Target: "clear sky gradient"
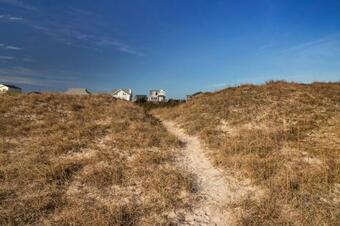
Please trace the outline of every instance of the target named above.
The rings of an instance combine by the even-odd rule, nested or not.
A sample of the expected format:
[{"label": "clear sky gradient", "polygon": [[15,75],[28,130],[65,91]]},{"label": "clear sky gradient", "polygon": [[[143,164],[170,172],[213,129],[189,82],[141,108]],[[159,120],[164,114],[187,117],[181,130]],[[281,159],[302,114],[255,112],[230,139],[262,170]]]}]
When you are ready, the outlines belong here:
[{"label": "clear sky gradient", "polygon": [[181,98],[186,94],[201,90],[215,90],[242,83],[261,83],[267,80],[284,79],[290,81],[308,82],[315,81],[340,81],[340,1],[314,0],[285,1],[271,0],[228,1],[217,0],[52,0],[0,0],[0,82],[15,84],[27,90],[39,90],[62,91],[70,87],[85,87],[93,91],[108,91],[114,88],[132,88],[135,94],[146,94],[149,89],[161,88],[167,91],[169,97]]}]

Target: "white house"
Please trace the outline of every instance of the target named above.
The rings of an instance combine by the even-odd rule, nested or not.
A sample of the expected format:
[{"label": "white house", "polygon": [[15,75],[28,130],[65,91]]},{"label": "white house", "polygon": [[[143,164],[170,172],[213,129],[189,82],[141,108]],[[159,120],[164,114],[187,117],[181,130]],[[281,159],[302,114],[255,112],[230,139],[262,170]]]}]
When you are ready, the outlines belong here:
[{"label": "white house", "polygon": [[150,90],[149,93],[148,101],[157,102],[164,102],[166,99],[166,92],[164,90],[160,89],[161,90]]},{"label": "white house", "polygon": [[13,85],[4,84],[0,84],[0,93],[20,93],[22,92],[21,88],[17,87]]},{"label": "white house", "polygon": [[130,89],[116,89],[112,91],[112,96],[115,98],[124,100],[129,101],[133,100],[132,99],[132,90]]},{"label": "white house", "polygon": [[69,88],[66,92],[65,90],[65,94],[74,95],[87,95],[91,94],[87,89],[83,88]]}]

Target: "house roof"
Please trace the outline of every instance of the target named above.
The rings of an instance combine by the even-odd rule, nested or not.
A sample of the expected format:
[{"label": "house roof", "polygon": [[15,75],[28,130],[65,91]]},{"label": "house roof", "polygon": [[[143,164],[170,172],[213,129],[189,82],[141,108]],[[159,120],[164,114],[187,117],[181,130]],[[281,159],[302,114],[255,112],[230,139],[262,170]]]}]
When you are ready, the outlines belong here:
[{"label": "house roof", "polygon": [[198,92],[197,92],[191,95],[192,96],[196,96],[204,93],[200,91]]},{"label": "house roof", "polygon": [[21,88],[13,85],[5,84],[0,84],[0,86],[3,85],[1,86],[5,86],[9,88],[17,89],[21,89]]},{"label": "house roof", "polygon": [[68,94],[72,94],[83,95],[91,94],[87,89],[83,88],[70,88],[64,93]]},{"label": "house roof", "polygon": [[153,89],[148,91],[152,92],[154,91],[159,92],[166,92],[162,89]]},{"label": "house roof", "polygon": [[112,92],[112,94],[115,94],[120,91],[124,91],[125,93],[130,94],[132,93],[131,89],[113,89]]},{"label": "house roof", "polygon": [[166,93],[165,90],[161,89],[152,89],[154,90],[149,90],[149,95],[153,95],[153,93],[158,93],[155,95],[160,96],[165,96]]}]

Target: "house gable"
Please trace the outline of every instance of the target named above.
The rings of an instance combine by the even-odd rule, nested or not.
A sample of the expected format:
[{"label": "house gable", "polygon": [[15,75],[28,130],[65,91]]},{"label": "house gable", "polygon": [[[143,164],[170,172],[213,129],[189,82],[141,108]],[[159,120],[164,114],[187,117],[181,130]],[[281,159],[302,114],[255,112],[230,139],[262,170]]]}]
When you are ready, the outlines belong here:
[{"label": "house gable", "polygon": [[116,98],[125,100],[130,101],[132,98],[132,93],[131,89],[115,89],[117,90],[112,90],[112,96]]},{"label": "house gable", "polygon": [[127,92],[125,91],[127,90],[120,89],[115,91],[111,94],[114,95],[118,95],[120,93],[124,95],[131,95]]}]

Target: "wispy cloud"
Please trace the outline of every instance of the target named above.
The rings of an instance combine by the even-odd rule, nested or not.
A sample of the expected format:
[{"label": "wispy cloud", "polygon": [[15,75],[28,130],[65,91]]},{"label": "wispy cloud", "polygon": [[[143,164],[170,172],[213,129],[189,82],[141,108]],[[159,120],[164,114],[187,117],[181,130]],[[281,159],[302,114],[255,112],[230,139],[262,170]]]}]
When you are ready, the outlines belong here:
[{"label": "wispy cloud", "polygon": [[5,75],[10,76],[31,76],[35,75],[35,71],[29,68],[17,66],[16,67],[2,68],[0,68],[0,75],[5,76]]},{"label": "wispy cloud", "polygon": [[21,84],[26,85],[43,86],[47,86],[64,85],[74,81],[75,80],[71,77],[59,76],[55,76],[47,75],[50,73],[39,72],[41,71],[36,71],[32,69],[23,67],[13,67],[9,68],[0,68],[0,81],[4,82]]},{"label": "wispy cloud", "polygon": [[[110,47],[120,52],[132,55],[140,56],[144,56],[144,54],[124,42],[113,37],[104,30],[100,29],[103,21],[97,18],[98,16],[87,10],[71,8],[62,12],[62,16],[51,17],[50,15],[45,15],[45,12],[41,11],[33,14],[29,17],[27,16],[23,17],[10,15],[4,15],[3,19],[10,21],[21,23],[44,34],[49,36],[55,40],[69,46],[97,50]],[[92,26],[83,27],[82,25],[84,21],[88,21]],[[89,17],[96,17],[96,19],[89,20]],[[62,18],[66,20],[60,21],[59,18]],[[18,50],[20,49],[8,48],[14,50]],[[0,0],[1,3],[4,0]]]},{"label": "wispy cloud", "polygon": [[[142,52],[138,51],[125,42],[114,37],[104,29],[103,29],[105,22],[99,18],[101,17],[87,10],[75,8],[71,8],[64,10],[62,10],[58,16],[49,15],[43,11],[39,11],[39,13],[31,12],[29,14],[25,14],[25,18],[17,15],[2,15],[2,19],[12,22],[20,23],[51,37],[51,38],[68,46],[96,50],[107,50],[112,49],[127,54],[138,56],[145,56]],[[17,7],[26,8],[30,6],[22,1],[14,0],[0,0],[0,3],[6,3]],[[7,49],[14,50],[21,50],[21,48],[13,46],[8,46]],[[83,25],[84,21],[88,21],[88,26],[84,27]]]},{"label": "wispy cloud", "polygon": [[214,83],[216,84],[211,84],[210,87],[224,87],[228,85],[228,83]]},{"label": "wispy cloud", "polygon": [[14,60],[15,58],[16,57],[8,56],[0,56],[0,60]]},{"label": "wispy cloud", "polygon": [[11,16],[7,19],[16,21],[20,20],[23,20],[25,18],[19,17],[17,17]]},{"label": "wispy cloud", "polygon": [[24,21],[24,18],[19,16],[5,15],[0,15],[0,19],[9,21],[16,22]]},{"label": "wispy cloud", "polygon": [[6,46],[6,49],[13,50],[17,50],[15,51],[22,50],[22,48],[14,46]]},{"label": "wispy cloud", "polygon": [[36,10],[37,8],[31,5],[19,0],[0,0],[0,3],[3,3],[11,6],[20,8],[28,10]]},{"label": "wispy cloud", "polygon": [[323,38],[315,40],[307,41],[303,43],[301,43],[291,47],[289,47],[281,51],[283,53],[293,52],[298,51],[304,50],[311,47],[319,46],[320,44],[324,44],[329,42],[333,40],[332,39],[328,37],[324,38]]},{"label": "wispy cloud", "polygon": [[102,39],[95,43],[99,46],[112,46],[119,50],[119,51],[130,54],[141,56],[145,55],[141,53],[134,50],[128,45],[127,44],[114,40]]},{"label": "wispy cloud", "polygon": [[23,49],[23,48],[15,46],[3,44],[4,43],[0,43],[0,48],[10,50],[18,51]]},{"label": "wispy cloud", "polygon": [[41,83],[35,79],[24,77],[26,76],[12,76],[0,75],[0,81],[7,83],[12,83],[28,85],[32,85],[39,86]]},{"label": "wispy cloud", "polygon": [[96,34],[96,31],[91,32],[91,33],[78,30],[76,26],[72,24],[66,25],[62,25],[56,22],[46,22],[45,20],[46,25],[36,24],[38,23],[27,22],[28,25],[33,28],[40,31],[58,41],[62,42],[67,45],[83,48],[95,49],[98,50],[98,47],[112,47],[121,52],[133,55],[144,56],[144,54],[138,51],[137,51],[127,44],[117,40],[111,38],[104,34]]},{"label": "wispy cloud", "polygon": [[261,46],[257,49],[257,51],[261,51],[269,49],[274,47],[275,45],[272,43],[268,43],[270,44],[265,44]]},{"label": "wispy cloud", "polygon": [[82,9],[78,8],[73,8],[73,7],[69,9],[68,12],[72,14],[78,14],[87,15],[85,16],[93,15],[93,13],[87,10]]},{"label": "wispy cloud", "polygon": [[[307,41],[284,49],[279,53],[278,57],[284,59],[285,64],[297,65],[297,66],[301,67],[301,65],[308,65],[312,66],[319,65],[335,65],[333,66],[339,65],[340,53],[340,35],[331,35],[326,37],[314,40]],[[276,59],[279,61],[281,59]]]}]

